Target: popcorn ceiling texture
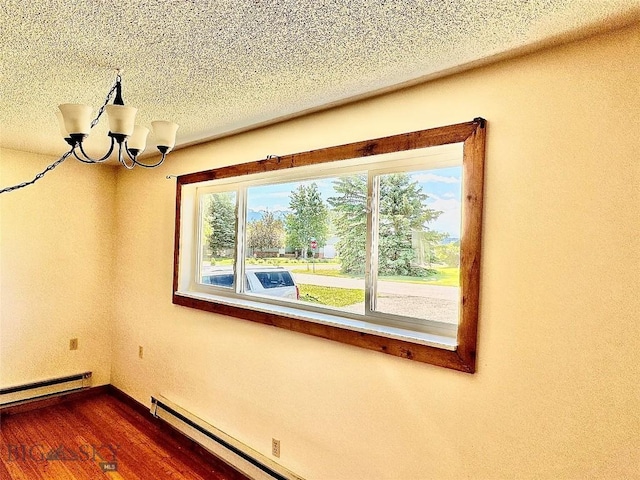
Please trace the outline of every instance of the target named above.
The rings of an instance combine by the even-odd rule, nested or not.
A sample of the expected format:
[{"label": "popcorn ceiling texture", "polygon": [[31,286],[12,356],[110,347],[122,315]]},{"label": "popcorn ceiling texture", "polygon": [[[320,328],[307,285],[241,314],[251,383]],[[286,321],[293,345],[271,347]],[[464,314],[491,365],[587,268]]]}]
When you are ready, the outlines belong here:
[{"label": "popcorn ceiling texture", "polygon": [[[113,82],[117,66],[123,69],[123,94],[125,103],[139,108],[137,123],[149,126],[154,119],[168,119],[180,124],[177,145],[201,141],[289,115],[397,86],[459,66],[577,32],[604,29],[614,19],[636,20],[640,13],[640,0],[424,0],[408,1],[372,0],[348,1],[326,0],[239,0],[197,1],[177,0],[119,1],[4,0],[0,5],[0,147],[58,155],[69,148],[60,137],[54,113],[59,103],[86,103],[99,108]],[[106,132],[103,119],[90,138],[97,146]]]}]

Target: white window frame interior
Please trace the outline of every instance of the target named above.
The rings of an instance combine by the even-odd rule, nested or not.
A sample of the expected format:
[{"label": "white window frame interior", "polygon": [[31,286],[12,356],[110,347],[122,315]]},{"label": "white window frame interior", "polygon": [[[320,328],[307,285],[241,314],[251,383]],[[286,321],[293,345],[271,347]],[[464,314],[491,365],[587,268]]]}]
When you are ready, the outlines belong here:
[{"label": "white window frame interior", "polygon": [[[392,173],[408,173],[462,165],[462,144],[441,146],[402,152],[391,155],[371,156],[355,165],[352,160],[337,162],[319,172],[315,167],[303,167],[276,174],[255,174],[231,183],[227,180],[207,182],[196,187],[196,209],[182,213],[194,216],[194,224],[197,230],[194,234],[194,261],[190,264],[180,266],[191,271],[191,282],[187,291],[181,291],[182,294],[216,298],[229,304],[243,305],[265,303],[260,309],[281,313],[297,310],[296,317],[311,322],[326,321],[326,316],[331,316],[331,323],[341,324],[349,328],[356,322],[365,330],[370,330],[382,335],[394,336],[401,332],[403,337],[408,337],[423,343],[452,350],[457,346],[457,324],[452,324],[385,313],[375,310],[377,279],[377,221],[379,202],[377,187],[381,175]],[[296,182],[308,182],[348,175],[363,174],[367,176],[367,215],[366,258],[364,282],[365,300],[365,315],[347,312],[337,308],[300,302],[284,301],[274,297],[246,293],[243,279],[245,270],[246,216],[248,190],[253,187]],[[202,283],[202,257],[203,199],[206,194],[233,192],[236,196],[235,260],[233,266],[234,282],[231,288]]]}]

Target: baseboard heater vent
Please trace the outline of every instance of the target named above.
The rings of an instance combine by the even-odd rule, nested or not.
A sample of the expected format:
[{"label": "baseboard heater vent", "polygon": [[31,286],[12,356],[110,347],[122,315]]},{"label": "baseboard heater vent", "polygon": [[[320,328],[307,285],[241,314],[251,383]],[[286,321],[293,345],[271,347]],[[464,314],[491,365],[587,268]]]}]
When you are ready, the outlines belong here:
[{"label": "baseboard heater vent", "polygon": [[151,397],[151,412],[154,417],[159,418],[190,438],[224,461],[250,478],[257,480],[303,480],[301,477],[289,471],[285,468],[239,441],[163,397]]},{"label": "baseboard heater vent", "polygon": [[15,386],[0,388],[0,407],[7,407],[55,396],[90,387],[92,372],[82,373],[33,382]]}]

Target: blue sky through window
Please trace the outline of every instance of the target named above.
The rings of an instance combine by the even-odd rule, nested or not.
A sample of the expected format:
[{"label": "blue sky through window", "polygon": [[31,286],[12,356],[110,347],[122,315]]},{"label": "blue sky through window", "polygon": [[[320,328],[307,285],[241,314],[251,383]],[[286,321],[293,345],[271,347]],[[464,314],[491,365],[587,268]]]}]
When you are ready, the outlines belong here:
[{"label": "blue sky through window", "polygon": [[[411,178],[419,183],[423,191],[429,196],[427,203],[429,208],[443,212],[438,219],[428,225],[433,230],[446,233],[453,238],[460,238],[461,188],[461,180],[462,170],[460,166],[452,167],[414,172],[410,172]],[[323,178],[307,181],[303,181],[266,185],[249,188],[248,201],[249,221],[260,218],[259,212],[269,211],[285,215],[289,210],[289,194],[301,184],[316,183],[324,201],[328,198],[335,195],[332,178]]]}]

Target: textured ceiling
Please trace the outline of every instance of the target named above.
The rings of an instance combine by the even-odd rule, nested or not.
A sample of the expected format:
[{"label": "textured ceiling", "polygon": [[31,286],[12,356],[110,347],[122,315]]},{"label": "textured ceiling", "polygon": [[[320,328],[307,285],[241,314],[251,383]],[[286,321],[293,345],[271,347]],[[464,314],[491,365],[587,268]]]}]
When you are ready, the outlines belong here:
[{"label": "textured ceiling", "polygon": [[[86,103],[99,108],[113,82],[117,66],[123,69],[123,94],[125,103],[139,108],[138,123],[149,125],[151,120],[168,119],[180,124],[177,145],[197,142],[312,109],[377,92],[498,55],[585,32],[597,31],[639,18],[640,0],[430,0],[402,1],[369,0],[349,1],[325,0],[238,0],[196,1],[178,0],[116,1],[4,0],[0,5],[0,147],[57,155],[68,148],[59,135],[54,112],[59,103]],[[107,131],[102,122],[92,133],[94,143]]]}]

